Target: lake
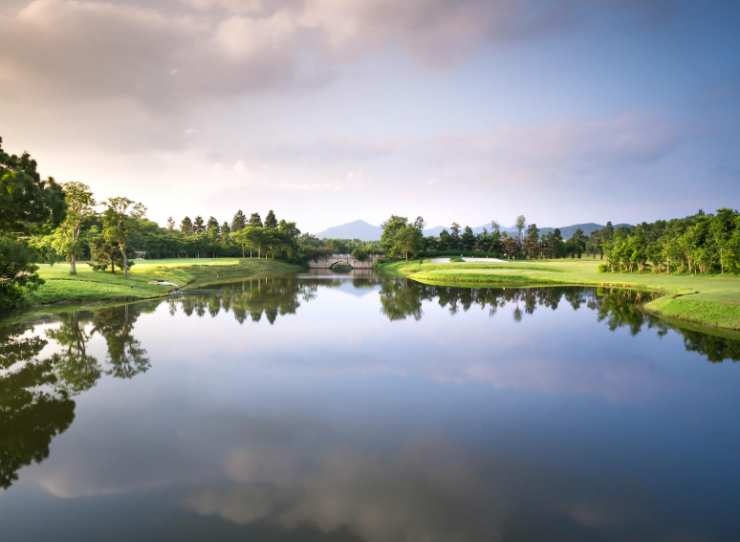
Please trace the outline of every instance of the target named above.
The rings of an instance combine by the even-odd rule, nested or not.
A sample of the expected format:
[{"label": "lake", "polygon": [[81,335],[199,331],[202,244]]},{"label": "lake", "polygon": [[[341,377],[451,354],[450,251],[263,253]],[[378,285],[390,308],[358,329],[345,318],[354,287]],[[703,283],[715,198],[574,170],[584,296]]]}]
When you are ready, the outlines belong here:
[{"label": "lake", "polygon": [[589,288],[469,289],[434,287],[364,275],[304,275],[254,280],[207,288],[156,301],[67,313],[39,322],[0,328],[0,534],[2,541],[149,540],[384,541],[740,540],[740,342],[670,327],[642,314],[637,307],[649,294]]}]

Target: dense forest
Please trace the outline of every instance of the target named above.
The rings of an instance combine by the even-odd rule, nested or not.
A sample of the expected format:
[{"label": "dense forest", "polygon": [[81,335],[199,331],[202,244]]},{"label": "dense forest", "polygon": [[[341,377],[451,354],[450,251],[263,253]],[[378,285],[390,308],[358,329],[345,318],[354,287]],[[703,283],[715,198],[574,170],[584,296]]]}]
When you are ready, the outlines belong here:
[{"label": "dense forest", "polygon": [[606,271],[646,271],[670,273],[674,272],[689,273],[740,273],[740,215],[737,210],[719,209],[714,215],[701,212],[685,218],[641,224],[627,230],[616,232],[605,247],[606,262],[601,268]]}]

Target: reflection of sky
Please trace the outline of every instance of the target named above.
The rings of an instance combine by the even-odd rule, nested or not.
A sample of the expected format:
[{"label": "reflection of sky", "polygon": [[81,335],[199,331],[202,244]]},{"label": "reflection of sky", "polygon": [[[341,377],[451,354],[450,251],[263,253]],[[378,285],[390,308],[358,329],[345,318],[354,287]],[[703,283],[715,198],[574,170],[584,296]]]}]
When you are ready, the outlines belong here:
[{"label": "reflection of sky", "polygon": [[[149,514],[168,509],[182,521],[219,521],[219,534],[237,527],[254,536],[262,527],[296,535],[307,525],[325,535],[349,532],[367,541],[528,539],[555,529],[567,537],[624,533],[665,536],[726,532],[734,523],[730,503],[740,496],[740,435],[734,417],[739,401],[740,374],[732,363],[710,365],[699,354],[684,351],[681,337],[673,331],[661,338],[649,329],[633,337],[623,328],[611,333],[585,305],[576,311],[563,301],[557,311],[542,307],[516,323],[511,302],[493,316],[476,306],[453,315],[435,301],[423,301],[423,319],[390,321],[381,314],[376,287],[370,295],[347,295],[348,281],[340,288],[320,287],[316,299],[301,302],[296,314],[240,324],[229,314],[186,317],[181,309],[172,316],[166,303],[138,317],[134,334],[148,352],[153,368],[129,381],[104,378],[95,388],[76,398],[76,419],[70,428],[52,442],[50,457],[40,465],[22,469],[19,483],[0,499],[0,521],[22,528],[32,511],[63,507],[84,524],[96,509],[105,515],[131,496],[148,503],[145,509],[132,511],[129,521],[145,521]],[[104,343],[96,337],[89,351],[104,360]],[[706,526],[707,514],[717,521]]]}]

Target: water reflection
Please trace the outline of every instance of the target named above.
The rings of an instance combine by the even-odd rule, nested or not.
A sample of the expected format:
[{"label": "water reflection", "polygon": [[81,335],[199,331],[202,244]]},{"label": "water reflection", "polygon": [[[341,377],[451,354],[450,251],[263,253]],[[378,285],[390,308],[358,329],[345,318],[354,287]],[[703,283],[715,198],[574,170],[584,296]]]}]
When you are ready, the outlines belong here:
[{"label": "water reflection", "polygon": [[[132,334],[134,324],[143,305],[127,305],[91,312],[73,312],[60,315],[57,327],[47,330],[45,335],[28,333],[34,326],[17,325],[0,330],[0,486],[7,488],[16,480],[18,469],[33,462],[40,462],[49,455],[49,446],[53,438],[67,429],[75,418],[75,403],[72,397],[94,387],[103,373],[119,378],[130,378],[148,369],[150,365],[146,351]],[[87,352],[87,345],[93,334],[101,334],[107,345],[107,359],[105,365]],[[53,353],[42,355],[47,346],[53,346]]]},{"label": "water reflection", "polygon": [[41,336],[23,336],[24,328],[14,327],[3,331],[0,337],[0,359],[2,371],[0,381],[0,486],[7,489],[17,478],[17,470],[33,461],[40,462],[48,456],[50,442],[54,436],[66,430],[74,419],[74,403],[63,386],[58,386],[57,367],[52,359],[39,360],[37,356],[47,343]]},{"label": "water reflection", "polygon": [[420,284],[409,280],[387,280],[382,282],[380,300],[383,314],[391,321],[412,318],[417,321],[423,318],[422,302],[427,301],[434,302],[445,309],[452,315],[462,312],[467,312],[473,307],[487,311],[492,318],[500,308],[514,304],[512,315],[515,321],[519,322],[539,309],[557,310],[561,303],[565,302],[576,311],[583,307],[596,313],[597,320],[606,324],[612,332],[625,327],[634,337],[644,329],[654,329],[659,336],[667,334],[670,329],[675,329],[683,336],[686,350],[703,354],[710,362],[721,362],[725,360],[740,361],[740,340],[718,336],[671,326],[643,311],[640,306],[654,298],[652,293],[614,288],[549,287],[545,288],[458,288]]},{"label": "water reflection", "polygon": [[[23,525],[12,511],[55,509],[62,498],[74,522],[65,517],[62,540],[97,538],[69,533],[70,524],[83,525],[99,514],[107,532],[120,533],[119,539],[141,538],[134,527],[154,516],[169,518],[152,530],[156,539],[243,539],[396,541],[583,539],[670,539],[678,523],[682,534],[706,534],[703,504],[672,499],[696,483],[702,492],[723,482],[723,495],[706,503],[713,508],[737,498],[737,457],[727,453],[740,445],[732,414],[739,406],[732,387],[735,365],[713,366],[695,361],[740,360],[740,342],[685,330],[675,330],[638,310],[650,296],[634,291],[586,288],[464,289],[427,286],[407,281],[313,275],[254,280],[213,287],[160,301],[63,314],[52,322],[3,329],[0,338],[0,484],[5,488],[40,487],[45,494],[29,504],[8,491],[0,522]],[[717,533],[729,533],[733,518],[718,521]],[[717,478],[701,462],[712,454]],[[11,538],[23,539],[24,530],[5,527]],[[199,538],[182,526],[205,529]]]},{"label": "water reflection", "polygon": [[264,317],[272,325],[279,316],[294,314],[303,302],[307,302],[314,298],[319,285],[317,281],[299,280],[293,277],[255,279],[223,286],[219,286],[193,293],[189,292],[181,297],[173,298],[168,301],[170,314],[174,315],[179,309],[188,316],[204,317],[207,313],[214,318],[222,312],[231,314],[241,324],[248,320],[258,322]]}]

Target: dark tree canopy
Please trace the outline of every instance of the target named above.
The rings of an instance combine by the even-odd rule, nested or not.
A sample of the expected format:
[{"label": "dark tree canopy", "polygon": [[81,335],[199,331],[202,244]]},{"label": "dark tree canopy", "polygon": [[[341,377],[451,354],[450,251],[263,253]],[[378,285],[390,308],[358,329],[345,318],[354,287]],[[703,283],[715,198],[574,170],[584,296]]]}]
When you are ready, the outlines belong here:
[{"label": "dark tree canopy", "polygon": [[27,152],[19,156],[6,153],[2,146],[2,138],[0,138],[0,233],[25,233],[37,231],[44,227],[53,227],[60,223],[64,216],[65,207],[64,194],[60,185],[55,182],[53,178],[42,180],[37,170],[37,163]]}]

